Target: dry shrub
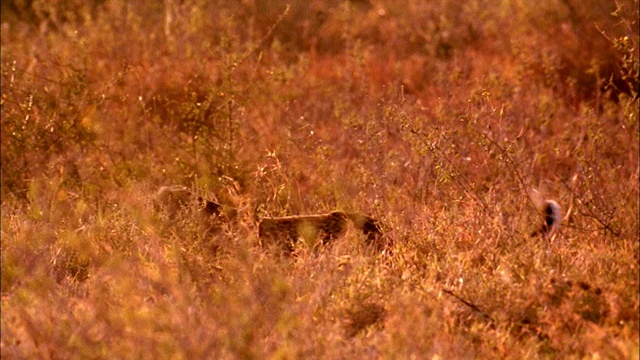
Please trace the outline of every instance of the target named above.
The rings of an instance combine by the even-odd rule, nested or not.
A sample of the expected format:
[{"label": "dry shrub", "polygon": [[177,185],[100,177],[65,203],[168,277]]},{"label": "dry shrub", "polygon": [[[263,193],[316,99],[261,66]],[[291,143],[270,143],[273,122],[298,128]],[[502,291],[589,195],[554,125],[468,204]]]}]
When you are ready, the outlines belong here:
[{"label": "dry shrub", "polygon": [[521,58],[534,79],[555,90],[571,101],[586,99],[606,93],[608,97],[616,99],[622,94],[633,97],[637,96],[638,55],[634,49],[637,45],[638,32],[636,22],[638,11],[637,1],[605,2],[598,1],[588,2],[557,1],[538,6],[526,6],[523,10],[528,26],[525,31],[530,31],[528,42],[516,43],[516,48],[526,48],[525,52]]},{"label": "dry shrub", "polygon": [[[636,1],[593,2],[555,1],[536,3],[493,1],[316,1],[287,4],[283,1],[110,1],[85,3],[2,2],[2,320],[2,358],[459,358],[638,357],[638,142]],[[358,209],[384,222],[383,247],[370,246],[359,229],[347,229],[328,246],[313,250],[299,245],[291,257],[260,247],[258,218],[295,216],[334,209]],[[544,219],[531,195],[533,189],[556,201],[567,216],[549,238],[528,236]],[[184,184],[197,195],[192,206],[180,206],[170,215],[153,207],[153,195],[162,184]],[[222,219],[213,232],[202,227],[197,196],[222,204]],[[367,228],[367,218],[356,217],[356,228]]]}]

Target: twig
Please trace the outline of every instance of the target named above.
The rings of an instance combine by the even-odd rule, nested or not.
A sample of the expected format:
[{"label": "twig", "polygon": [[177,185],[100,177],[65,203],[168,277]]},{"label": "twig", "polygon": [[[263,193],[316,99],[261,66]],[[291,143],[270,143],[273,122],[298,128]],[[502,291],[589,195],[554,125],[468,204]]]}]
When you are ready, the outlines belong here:
[{"label": "twig", "polygon": [[263,45],[272,34],[276,27],[281,23],[284,18],[288,13],[290,9],[290,5],[288,3],[284,11],[278,18],[268,31],[260,40],[257,45],[256,45],[245,54],[241,57],[237,64],[236,64],[232,70],[232,72],[239,67],[254,53]]},{"label": "twig", "polygon": [[[618,237],[620,236],[620,232],[615,230],[611,227],[611,221],[606,221],[601,218],[594,210],[591,206],[587,206],[587,204],[580,195],[575,192],[564,180],[560,179],[562,183],[570,192],[573,196],[577,197],[580,203],[584,204],[589,214],[588,215],[602,226],[603,229],[608,231],[615,236]],[[588,230],[586,229],[581,229],[572,225],[571,227],[582,230]]]},{"label": "twig", "polygon": [[489,321],[492,325],[496,325],[496,321],[486,312],[480,309],[479,307],[472,303],[457,295],[450,290],[446,289],[442,289],[442,293],[443,292],[455,298],[473,310],[477,312],[483,317]]}]

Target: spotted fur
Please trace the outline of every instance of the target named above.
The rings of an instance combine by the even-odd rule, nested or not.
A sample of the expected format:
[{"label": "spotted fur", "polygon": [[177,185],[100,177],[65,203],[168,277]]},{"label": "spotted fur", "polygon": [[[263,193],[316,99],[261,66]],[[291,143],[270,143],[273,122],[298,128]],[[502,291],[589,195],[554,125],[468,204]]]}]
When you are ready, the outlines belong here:
[{"label": "spotted fur", "polygon": [[380,227],[376,220],[366,215],[357,213],[348,213],[337,211],[326,214],[264,218],[260,220],[258,227],[258,234],[260,239],[267,240],[274,240],[280,243],[286,251],[291,252],[296,242],[300,239],[313,243],[317,238],[324,245],[341,236],[345,233],[349,223],[353,224],[355,228],[359,230],[371,241],[382,235]]}]

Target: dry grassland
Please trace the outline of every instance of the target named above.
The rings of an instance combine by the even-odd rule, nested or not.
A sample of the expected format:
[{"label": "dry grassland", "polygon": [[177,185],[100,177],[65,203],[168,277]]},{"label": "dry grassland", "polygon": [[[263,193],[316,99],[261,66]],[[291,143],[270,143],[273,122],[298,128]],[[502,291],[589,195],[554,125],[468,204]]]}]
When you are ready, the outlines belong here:
[{"label": "dry grassland", "polygon": [[[638,0],[461,1],[373,0],[118,1],[2,1],[1,21],[1,174],[1,357],[9,359],[638,359],[639,328],[638,229]],[[374,220],[382,236],[367,237],[367,223]],[[258,237],[261,218],[266,231],[276,243]],[[158,188],[173,185],[164,196],[158,203]],[[557,201],[558,215],[545,200]]]}]

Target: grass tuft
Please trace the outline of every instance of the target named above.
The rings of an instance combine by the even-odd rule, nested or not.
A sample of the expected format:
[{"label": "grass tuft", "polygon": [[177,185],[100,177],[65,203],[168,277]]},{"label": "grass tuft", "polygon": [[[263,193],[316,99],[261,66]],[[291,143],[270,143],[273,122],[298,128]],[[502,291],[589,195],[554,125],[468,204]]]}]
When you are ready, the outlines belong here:
[{"label": "grass tuft", "polygon": [[[305,358],[408,359],[503,358],[638,358],[638,240],[638,0],[517,2],[490,0],[455,2],[333,0],[288,3],[280,0],[235,2],[102,0],[98,1],[2,1],[0,14],[1,48],[1,315],[0,354],[3,358],[151,358],[156,359]],[[259,236],[259,222],[268,217],[289,225],[269,240]],[[165,205],[156,195],[162,186],[183,190],[184,197]],[[544,213],[547,199],[559,204],[560,215]],[[551,217],[542,236],[533,236]]]}]

